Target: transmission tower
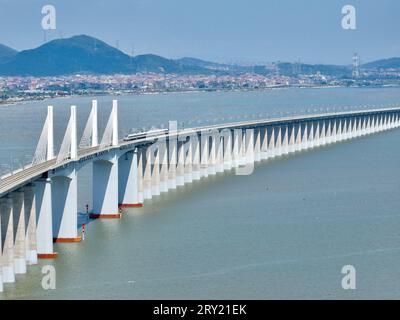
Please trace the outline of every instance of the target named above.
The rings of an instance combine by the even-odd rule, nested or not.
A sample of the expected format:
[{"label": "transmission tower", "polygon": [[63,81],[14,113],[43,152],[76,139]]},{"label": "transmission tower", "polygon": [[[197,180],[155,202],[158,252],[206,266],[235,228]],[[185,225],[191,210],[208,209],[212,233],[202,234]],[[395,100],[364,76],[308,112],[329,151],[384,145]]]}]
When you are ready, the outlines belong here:
[{"label": "transmission tower", "polygon": [[353,78],[359,78],[360,74],[360,68],[359,70],[360,65],[360,61],[359,56],[356,52],[353,56],[353,69],[352,74]]}]

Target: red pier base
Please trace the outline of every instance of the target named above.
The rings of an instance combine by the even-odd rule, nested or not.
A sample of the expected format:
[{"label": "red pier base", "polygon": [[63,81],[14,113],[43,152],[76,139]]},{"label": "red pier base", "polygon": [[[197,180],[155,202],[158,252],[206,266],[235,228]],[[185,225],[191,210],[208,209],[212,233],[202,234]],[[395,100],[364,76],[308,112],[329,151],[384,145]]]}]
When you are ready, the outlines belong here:
[{"label": "red pier base", "polygon": [[133,204],[119,204],[119,208],[139,208],[144,206],[143,203],[137,203]]},{"label": "red pier base", "polygon": [[53,238],[53,243],[77,243],[82,241],[82,237],[80,235],[79,237],[71,238]]},{"label": "red pier base", "polygon": [[118,213],[114,214],[91,214],[89,215],[90,219],[119,219],[123,216],[122,215],[121,213]]},{"label": "red pier base", "polygon": [[38,259],[54,259],[58,257],[58,253],[56,252],[52,253],[38,254],[37,255]]}]

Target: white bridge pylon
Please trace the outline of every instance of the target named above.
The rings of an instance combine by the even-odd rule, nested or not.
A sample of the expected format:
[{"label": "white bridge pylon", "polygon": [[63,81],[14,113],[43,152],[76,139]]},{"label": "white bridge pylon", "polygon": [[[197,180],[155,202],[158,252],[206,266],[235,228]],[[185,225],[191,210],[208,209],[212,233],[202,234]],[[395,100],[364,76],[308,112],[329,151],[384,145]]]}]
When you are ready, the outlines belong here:
[{"label": "white bridge pylon", "polygon": [[97,100],[93,100],[92,103],[92,108],[88,118],[86,126],[83,132],[81,140],[79,145],[79,149],[83,149],[93,147],[97,147],[98,145],[98,135],[97,104]]},{"label": "white bridge pylon", "polygon": [[76,110],[76,106],[71,106],[71,114],[63,140],[60,149],[57,159],[56,163],[58,164],[64,162],[62,161],[75,160],[78,158],[77,145],[77,131]]},{"label": "white bridge pylon", "polygon": [[105,129],[100,145],[101,147],[114,146],[118,146],[118,111],[117,100],[113,100],[112,110]]},{"label": "white bridge pylon", "polygon": [[78,159],[78,150],[90,148],[114,146],[118,146],[118,109],[117,100],[113,100],[113,105],[100,145],[98,139],[98,117],[97,100],[92,100],[92,108],[79,144],[77,142],[77,110],[76,106],[71,106],[71,113],[67,127],[57,156],[55,156],[54,149],[54,125],[53,106],[48,106],[48,110],[47,115],[31,165],[35,165],[56,159],[56,163],[59,164],[65,161]]},{"label": "white bridge pylon", "polygon": [[47,112],[47,116],[39,140],[35,153],[33,157],[32,164],[33,165],[52,160],[54,157],[54,146],[53,123],[53,106],[48,106]]}]

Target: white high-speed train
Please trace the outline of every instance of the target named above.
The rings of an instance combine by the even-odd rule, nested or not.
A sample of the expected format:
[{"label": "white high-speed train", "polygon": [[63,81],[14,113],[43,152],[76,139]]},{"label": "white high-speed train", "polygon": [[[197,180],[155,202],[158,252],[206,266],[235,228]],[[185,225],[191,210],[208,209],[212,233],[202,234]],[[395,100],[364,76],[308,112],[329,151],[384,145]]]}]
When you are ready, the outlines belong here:
[{"label": "white high-speed train", "polygon": [[125,136],[123,140],[125,141],[129,141],[147,138],[149,138],[160,135],[165,135],[168,133],[168,129],[152,129],[152,130],[145,132],[138,132],[129,134],[126,136]]}]

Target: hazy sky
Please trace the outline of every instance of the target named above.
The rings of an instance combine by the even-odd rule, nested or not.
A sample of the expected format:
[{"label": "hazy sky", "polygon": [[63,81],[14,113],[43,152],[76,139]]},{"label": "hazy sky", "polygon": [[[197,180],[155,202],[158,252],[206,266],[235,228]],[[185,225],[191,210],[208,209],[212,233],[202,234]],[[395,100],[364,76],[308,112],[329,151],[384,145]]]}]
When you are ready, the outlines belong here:
[{"label": "hazy sky", "polygon": [[[88,34],[99,38],[115,46],[118,40],[119,48],[130,54],[134,42],[135,54],[154,53],[173,58],[185,56],[190,56],[221,61],[294,61],[299,59],[303,62],[350,64],[353,52],[358,52],[361,57],[361,63],[385,57],[400,56],[400,0],[394,0],[196,0],[46,0],[0,0],[0,42],[20,50],[34,47],[43,43],[44,39],[41,23],[42,16],[41,11],[42,6],[48,4],[55,5],[57,12],[57,30],[48,32],[47,39],[54,39],[62,35],[66,37],[79,34]],[[343,30],[341,26],[341,7],[347,4],[355,6],[357,10],[357,30]]]}]

